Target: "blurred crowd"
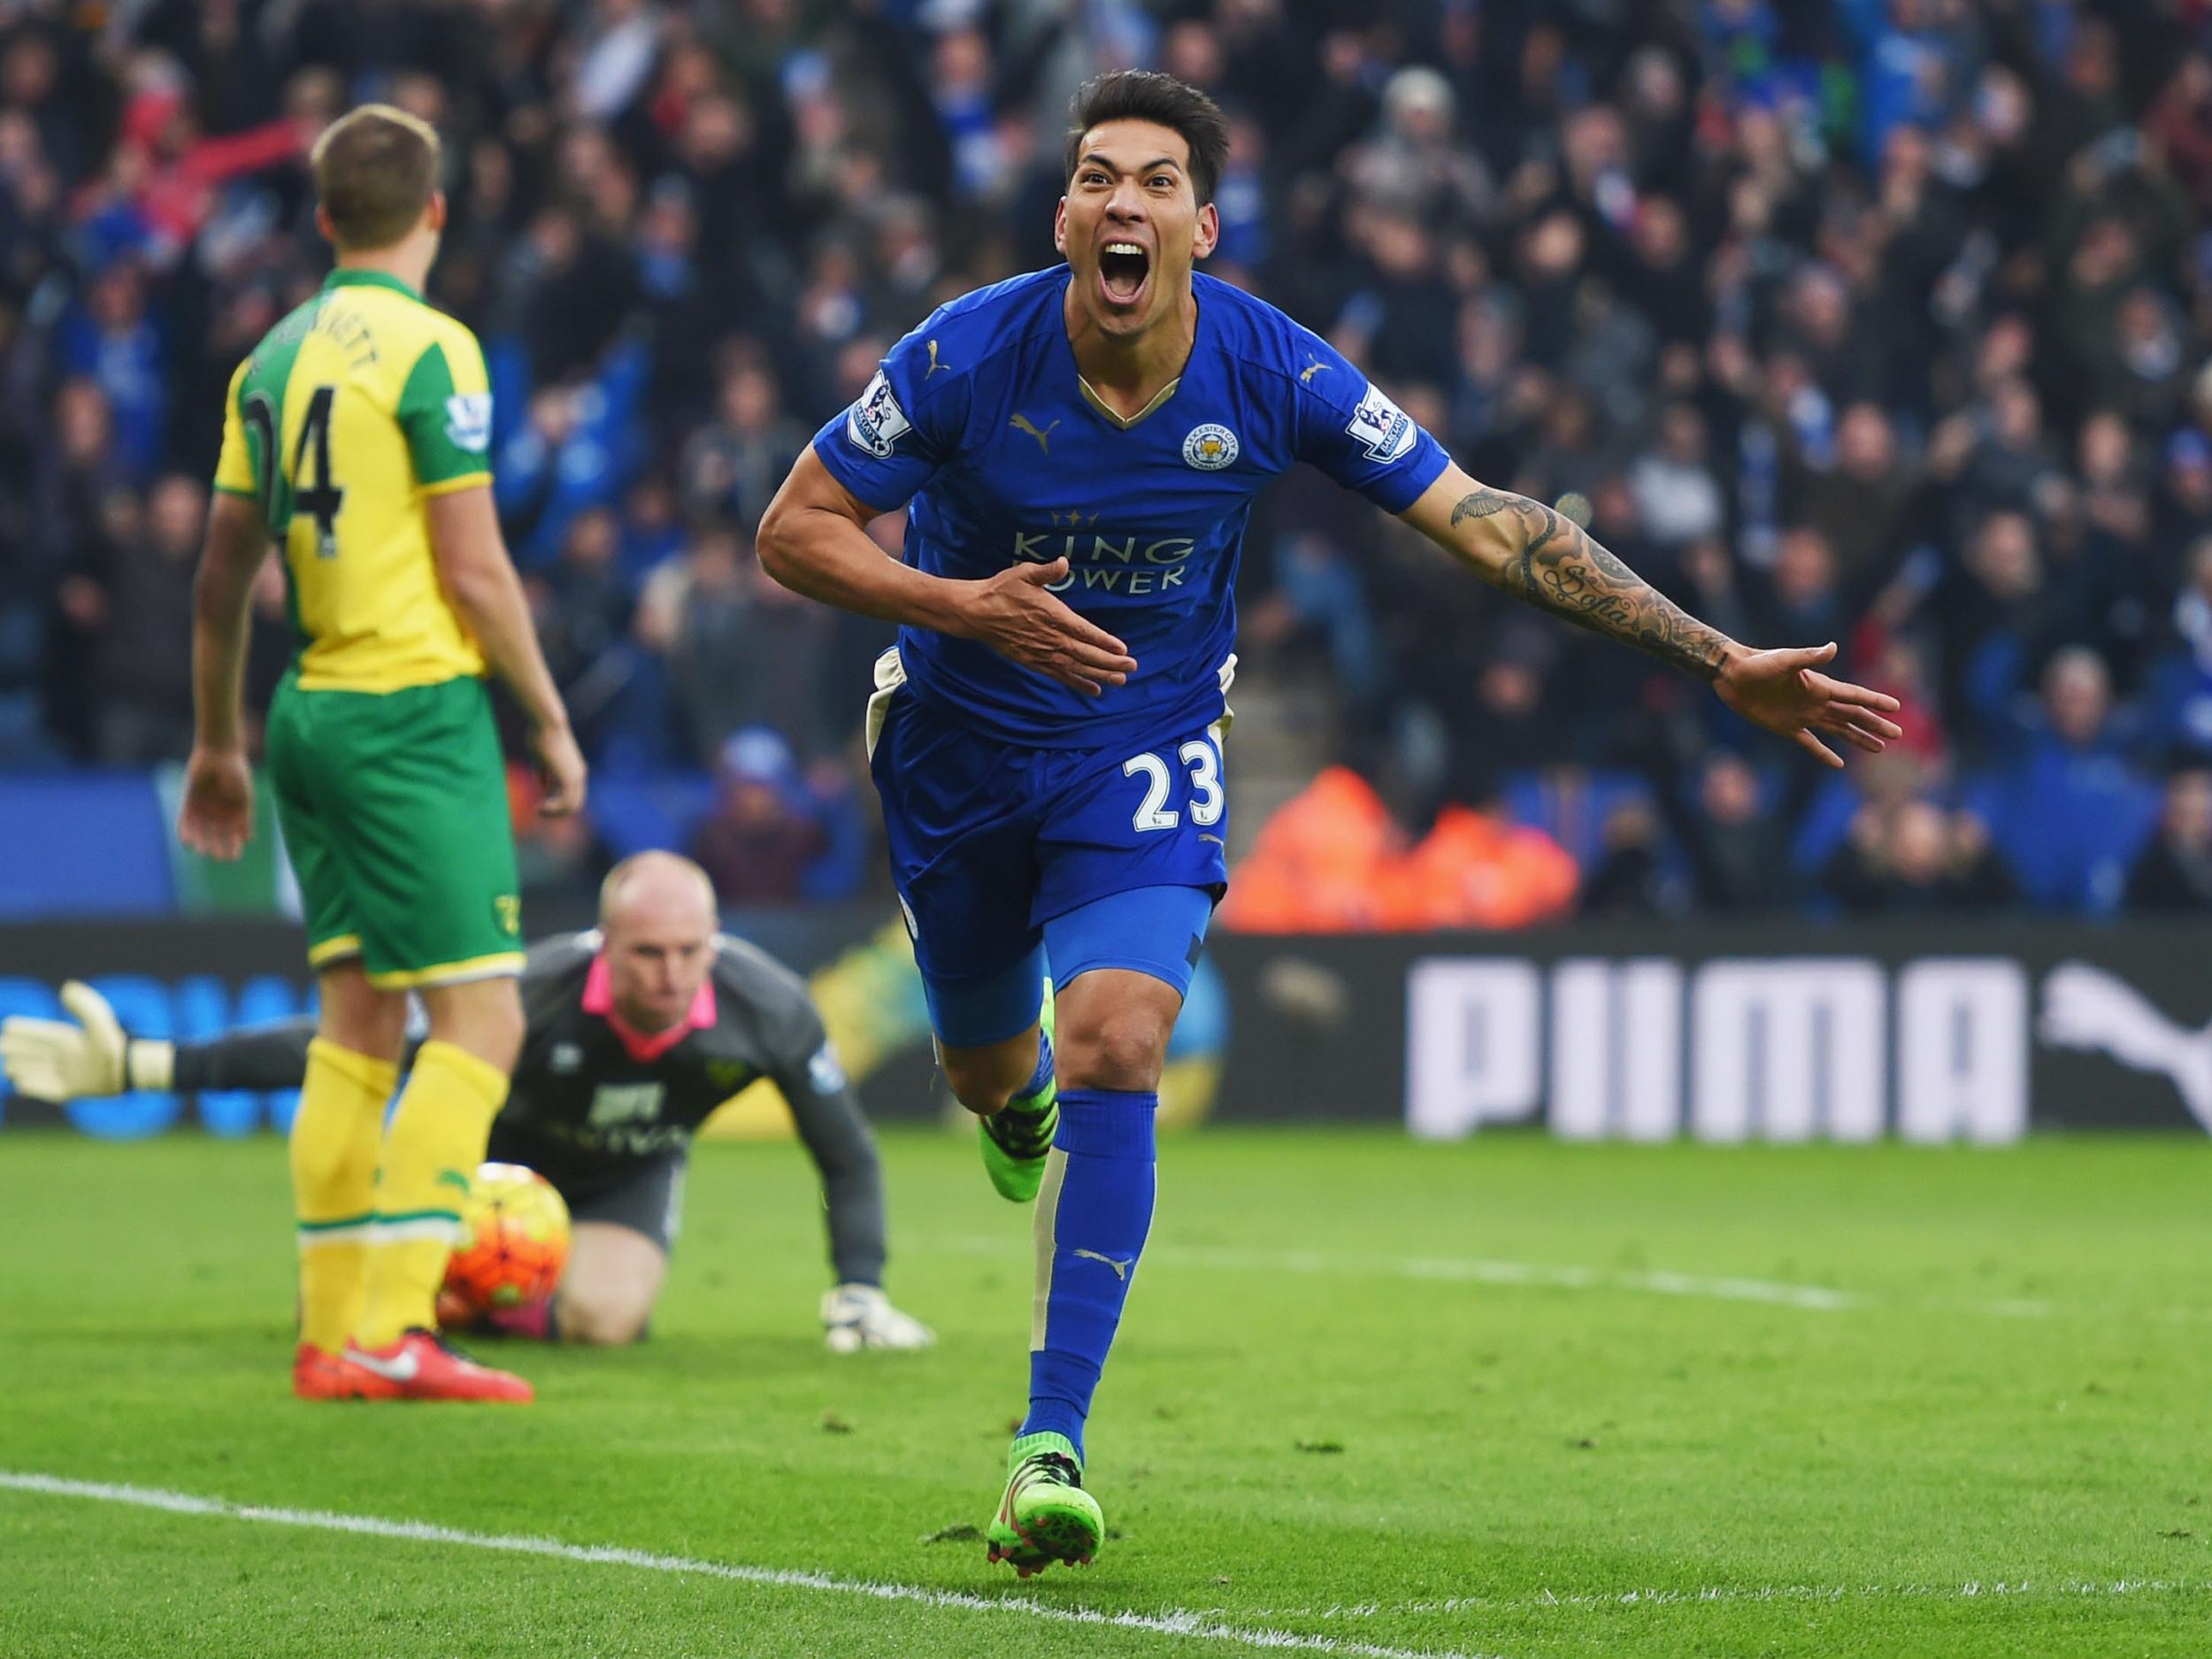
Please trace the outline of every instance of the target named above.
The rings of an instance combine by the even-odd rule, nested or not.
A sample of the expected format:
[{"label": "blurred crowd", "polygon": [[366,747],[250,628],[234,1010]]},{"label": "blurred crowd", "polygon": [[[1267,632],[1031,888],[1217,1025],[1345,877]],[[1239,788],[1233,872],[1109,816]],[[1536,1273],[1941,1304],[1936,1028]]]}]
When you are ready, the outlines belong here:
[{"label": "blurred crowd", "polygon": [[[1903,698],[1907,741],[1839,778],[1741,726],[1693,683],[1513,606],[1317,476],[1293,475],[1256,512],[1241,581],[1248,664],[1329,687],[1333,771],[1261,839],[1242,902],[1248,925],[1386,926],[1694,910],[2204,908],[2212,904],[2212,16],[2203,0],[111,0],[0,1],[0,764],[170,760],[188,744],[188,589],[230,368],[324,273],[302,157],[324,122],[358,100],[396,102],[445,134],[453,216],[432,294],[484,339],[496,398],[496,496],[556,668],[602,779],[678,780],[680,829],[743,902],[835,897],[876,878],[855,718],[883,628],[795,600],[760,575],[749,529],[799,448],[933,303],[1048,262],[1067,97],[1087,75],[1134,64],[1167,69],[1214,94],[1233,124],[1214,273],[1251,288],[1336,341],[1483,479],[1566,507],[1626,561],[1710,623],[1756,643],[1839,643],[1843,670]],[[581,879],[608,849],[588,825],[538,839],[533,868]],[[254,699],[265,699],[286,647],[274,572],[259,595]],[[1425,875],[1395,883],[1337,856],[1340,830]],[[1325,919],[1295,909],[1326,887],[1302,858],[1352,872]],[[1478,887],[1525,900],[1498,910],[1434,897]]]}]

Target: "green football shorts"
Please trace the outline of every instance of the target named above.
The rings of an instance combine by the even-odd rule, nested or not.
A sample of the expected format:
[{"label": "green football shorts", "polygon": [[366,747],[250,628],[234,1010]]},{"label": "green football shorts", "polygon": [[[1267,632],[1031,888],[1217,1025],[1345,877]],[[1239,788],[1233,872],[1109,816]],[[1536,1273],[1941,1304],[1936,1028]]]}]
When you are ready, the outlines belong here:
[{"label": "green football shorts", "polygon": [[302,893],[311,965],[319,969],[357,956],[372,985],[402,988],[517,973],[523,964],[516,861],[503,767],[486,686],[472,677],[386,693],[300,689],[295,672],[285,676],[273,701],[267,726],[267,764],[284,841]]}]

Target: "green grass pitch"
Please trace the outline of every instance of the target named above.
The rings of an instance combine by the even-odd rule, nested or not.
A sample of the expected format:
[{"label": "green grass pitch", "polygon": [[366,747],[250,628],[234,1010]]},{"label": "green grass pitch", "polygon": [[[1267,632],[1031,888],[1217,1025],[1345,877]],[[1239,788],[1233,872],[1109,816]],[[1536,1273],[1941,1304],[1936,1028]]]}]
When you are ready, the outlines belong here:
[{"label": "green grass pitch", "polygon": [[[1516,1134],[1433,1148],[1381,1132],[1209,1132],[1165,1148],[1158,1220],[1093,1424],[1091,1479],[1114,1532],[1095,1566],[1018,1584],[979,1543],[1025,1377],[1028,1216],[989,1194],[969,1141],[914,1131],[886,1133],[896,1296],[941,1333],[931,1354],[828,1356],[814,1320],[824,1275],[818,1196],[795,1148],[713,1145],[699,1153],[669,1294],[647,1346],[615,1354],[489,1345],[541,1386],[529,1409],[305,1405],[288,1395],[291,1260],[281,1147],[181,1138],[125,1146],[16,1131],[0,1138],[0,1475],[126,1486],[262,1509],[260,1514],[0,1483],[0,1655],[483,1658],[493,1655],[1231,1655],[1272,1651],[1487,1655],[2200,1655],[2212,1650],[2212,1143],[2170,1139],[2041,1141],[2013,1150],[1573,1147]],[[349,1528],[331,1516],[452,1529]]]}]

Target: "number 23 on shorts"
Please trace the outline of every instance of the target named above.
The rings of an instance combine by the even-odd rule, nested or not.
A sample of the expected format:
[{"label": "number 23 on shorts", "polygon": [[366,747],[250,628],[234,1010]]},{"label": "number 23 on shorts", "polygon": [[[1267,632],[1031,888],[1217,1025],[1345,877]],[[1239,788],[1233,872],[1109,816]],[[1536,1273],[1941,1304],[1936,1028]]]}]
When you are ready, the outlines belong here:
[{"label": "number 23 on shorts", "polygon": [[[1129,757],[1120,768],[1125,778],[1143,780],[1143,791],[1133,814],[1133,826],[1140,833],[1175,829],[1181,822],[1181,811],[1167,805],[1175,782],[1170,760],[1162,753],[1145,752]],[[1225,797],[1220,775],[1217,751],[1210,738],[1194,738],[1180,744],[1173,758],[1188,774],[1191,794],[1187,806],[1192,824],[1203,827],[1219,824],[1225,808]]]}]

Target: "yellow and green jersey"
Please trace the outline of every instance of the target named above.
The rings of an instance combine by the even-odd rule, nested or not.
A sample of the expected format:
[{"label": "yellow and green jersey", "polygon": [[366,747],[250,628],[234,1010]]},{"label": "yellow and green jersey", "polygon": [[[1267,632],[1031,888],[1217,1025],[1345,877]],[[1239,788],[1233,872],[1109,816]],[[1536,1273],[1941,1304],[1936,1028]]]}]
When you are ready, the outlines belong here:
[{"label": "yellow and green jersey", "polygon": [[296,671],[301,689],[389,692],[485,672],[480,650],[443,594],[432,553],[425,502],[431,495],[488,482],[491,400],[481,349],[467,326],[431,307],[403,282],[380,273],[337,269],[315,296],[276,325],[232,377],[215,488],[256,500],[284,557],[292,621],[302,640]]}]

